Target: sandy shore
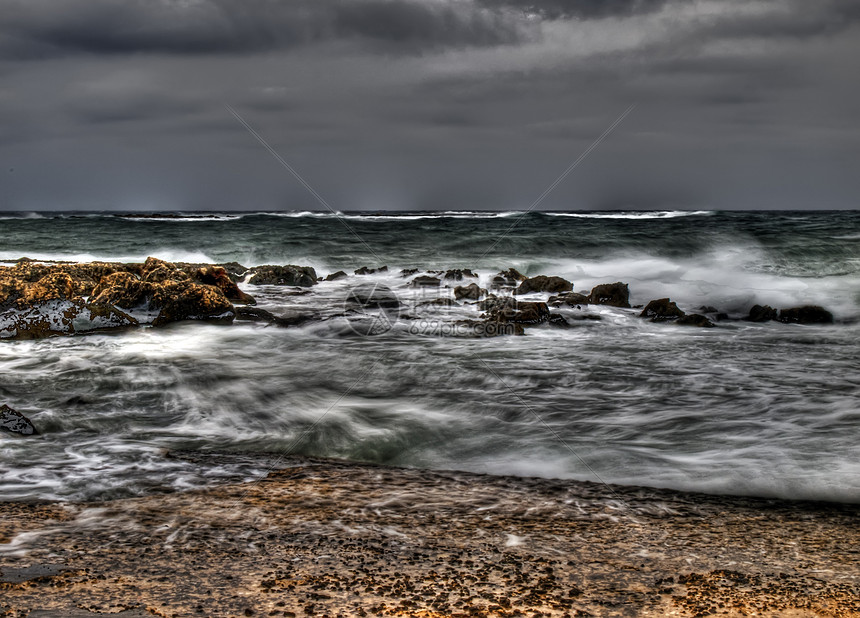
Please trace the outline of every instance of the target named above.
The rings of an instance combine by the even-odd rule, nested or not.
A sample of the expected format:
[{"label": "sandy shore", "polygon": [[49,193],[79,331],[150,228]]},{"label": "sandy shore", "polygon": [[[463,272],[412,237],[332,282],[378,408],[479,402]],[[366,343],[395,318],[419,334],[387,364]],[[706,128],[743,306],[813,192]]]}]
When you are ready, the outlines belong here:
[{"label": "sandy shore", "polygon": [[294,459],[259,482],[94,504],[0,504],[0,616],[88,616],[96,614],[175,616],[663,616],[847,616],[860,615],[860,506],[732,498],[585,483],[433,472]]}]

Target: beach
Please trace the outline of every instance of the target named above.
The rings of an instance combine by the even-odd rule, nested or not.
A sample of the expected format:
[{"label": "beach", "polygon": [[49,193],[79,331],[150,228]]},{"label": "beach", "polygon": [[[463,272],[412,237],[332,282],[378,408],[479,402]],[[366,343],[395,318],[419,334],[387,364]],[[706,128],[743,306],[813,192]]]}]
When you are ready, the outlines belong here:
[{"label": "beach", "polygon": [[260,481],[195,491],[97,503],[0,503],[2,615],[240,616],[851,616],[860,613],[860,506],[726,497],[592,483],[426,471],[272,456],[273,471]]}]

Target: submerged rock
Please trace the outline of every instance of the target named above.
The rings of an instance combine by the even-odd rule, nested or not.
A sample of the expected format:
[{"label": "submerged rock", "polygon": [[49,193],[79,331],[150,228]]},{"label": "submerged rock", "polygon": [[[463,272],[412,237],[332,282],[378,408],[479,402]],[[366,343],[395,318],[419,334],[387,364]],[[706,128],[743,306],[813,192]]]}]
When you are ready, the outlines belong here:
[{"label": "submerged rock", "polygon": [[676,303],[667,298],[650,301],[643,310],[639,316],[643,318],[648,318],[652,321],[671,321],[684,317],[685,313],[677,307]]},{"label": "submerged rock", "polygon": [[335,281],[344,278],[348,277],[347,273],[341,270],[330,274],[325,277],[324,281]]},{"label": "submerged rock", "polygon": [[834,322],[834,318],[831,312],[819,306],[810,305],[780,310],[779,321],[785,323],[808,324],[830,324]]},{"label": "submerged rock", "polygon": [[34,435],[38,435],[38,432],[30,420],[22,414],[11,408],[4,403],[0,408],[0,429],[7,432],[27,436]]},{"label": "submerged rock", "polygon": [[382,266],[378,268],[372,268],[365,266],[355,270],[354,273],[356,275],[366,275],[384,272],[388,271],[388,266]]},{"label": "submerged rock", "polygon": [[715,325],[710,319],[703,315],[697,314],[686,314],[675,322],[676,324],[685,326],[704,327],[714,327]]},{"label": "submerged rock", "polygon": [[542,292],[557,293],[570,291],[574,288],[572,283],[560,277],[539,275],[534,277],[523,280],[515,292],[518,295],[534,292]]},{"label": "submerged rock", "polygon": [[440,286],[441,282],[438,278],[433,277],[429,276],[418,276],[413,279],[409,284],[410,286],[415,287],[436,287]]},{"label": "submerged rock", "polygon": [[306,266],[284,265],[286,266],[270,265],[264,265],[251,269],[252,275],[248,283],[255,285],[283,285],[288,286],[311,287],[317,283],[317,276],[315,271],[312,267]]},{"label": "submerged rock", "polygon": [[605,305],[623,308],[630,308],[629,299],[629,289],[627,283],[616,282],[615,283],[601,284],[594,287],[588,297],[589,303]]}]

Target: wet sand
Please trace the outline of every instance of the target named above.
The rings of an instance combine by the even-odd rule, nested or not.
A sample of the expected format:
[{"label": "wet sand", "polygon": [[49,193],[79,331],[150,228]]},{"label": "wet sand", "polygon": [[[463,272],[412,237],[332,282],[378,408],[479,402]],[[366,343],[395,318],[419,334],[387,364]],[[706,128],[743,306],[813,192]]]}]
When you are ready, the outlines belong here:
[{"label": "wet sand", "polygon": [[391,468],[292,458],[259,482],[92,504],[0,504],[0,616],[86,616],[104,614],[127,616],[688,616],[860,616],[860,506],[711,496],[643,488]]}]

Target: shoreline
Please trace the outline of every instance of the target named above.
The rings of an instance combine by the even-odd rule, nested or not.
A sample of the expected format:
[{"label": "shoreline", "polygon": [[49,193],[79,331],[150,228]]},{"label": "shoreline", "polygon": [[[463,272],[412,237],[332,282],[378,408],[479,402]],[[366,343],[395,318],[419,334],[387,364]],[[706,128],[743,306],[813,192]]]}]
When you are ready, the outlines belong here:
[{"label": "shoreline", "polygon": [[[604,486],[597,483],[433,471],[291,457],[260,481],[98,503],[0,503],[0,615],[17,616],[40,609],[72,615],[179,616],[309,615],[496,616],[658,616],[667,615],[848,616],[860,613],[860,505],[711,495],[629,486]],[[182,452],[177,458],[219,457]]]}]

